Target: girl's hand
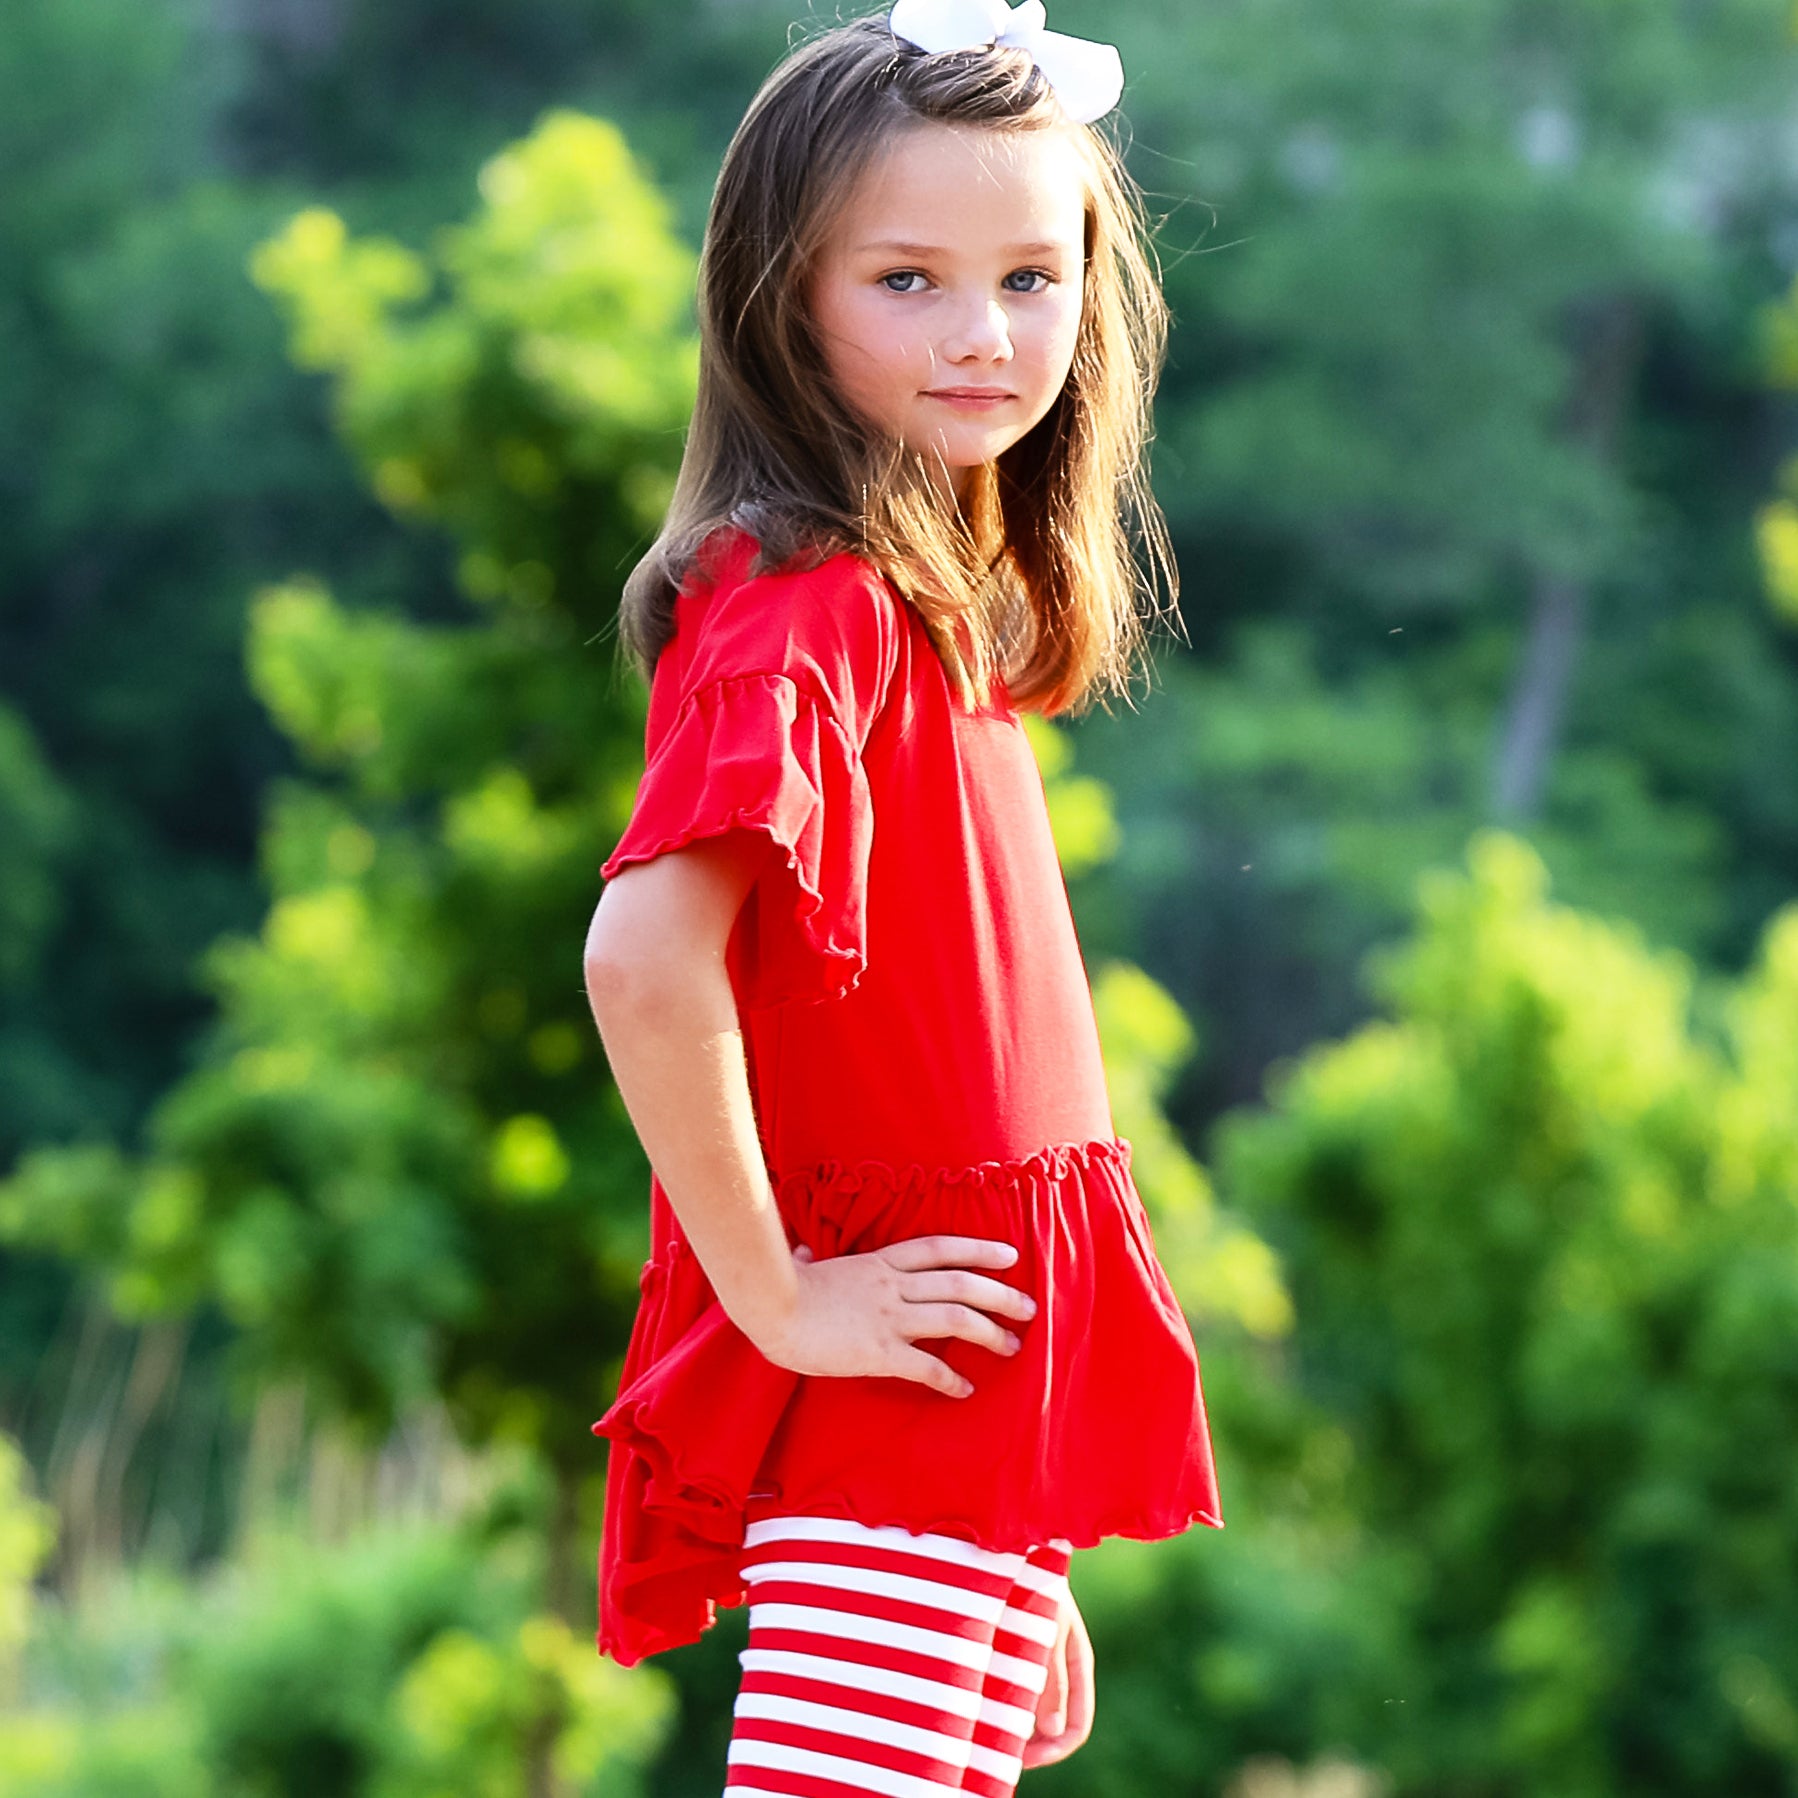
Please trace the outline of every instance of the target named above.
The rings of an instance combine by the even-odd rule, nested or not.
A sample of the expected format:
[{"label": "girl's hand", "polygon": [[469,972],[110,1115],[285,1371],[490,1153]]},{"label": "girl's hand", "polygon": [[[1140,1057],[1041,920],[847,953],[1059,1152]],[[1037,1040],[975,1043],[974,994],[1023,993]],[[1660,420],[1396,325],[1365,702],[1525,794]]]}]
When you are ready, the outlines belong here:
[{"label": "girl's hand", "polygon": [[803,1244],[794,1253],[799,1289],[798,1303],[783,1325],[756,1345],[770,1361],[803,1374],[835,1376],[892,1376],[918,1381],[951,1396],[966,1397],[974,1387],[938,1356],[915,1346],[914,1338],[961,1337],[1010,1356],[1022,1346],[1017,1336],[985,1313],[991,1311],[1024,1322],[1035,1313],[1035,1302],[1022,1290],[972,1269],[1009,1266],[1017,1259],[1014,1246],[997,1240],[949,1235],[930,1235],[903,1240],[866,1253],[817,1260]]},{"label": "girl's hand", "polygon": [[1070,1591],[1064,1595],[1057,1639],[1049,1662],[1048,1679],[1036,1709],[1036,1732],[1025,1747],[1022,1764],[1027,1769],[1060,1761],[1073,1753],[1090,1735],[1095,1711],[1094,1655],[1084,1621]]}]

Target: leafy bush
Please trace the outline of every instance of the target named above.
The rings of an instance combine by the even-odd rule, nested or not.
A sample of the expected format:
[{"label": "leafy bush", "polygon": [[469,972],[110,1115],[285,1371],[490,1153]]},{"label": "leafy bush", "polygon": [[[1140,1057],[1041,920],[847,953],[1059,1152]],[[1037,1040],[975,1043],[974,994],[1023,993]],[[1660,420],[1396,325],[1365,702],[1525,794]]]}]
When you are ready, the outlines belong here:
[{"label": "leafy bush", "polygon": [[674,1690],[660,1669],[618,1670],[559,1619],[534,1612],[541,1546],[515,1531],[493,1535],[472,1524],[461,1528],[385,1528],[331,1549],[272,1534],[202,1587],[144,1570],[65,1614],[45,1606],[23,1703],[0,1729],[0,1789],[18,1798],[448,1798],[524,1798],[531,1745],[545,1743],[565,1798],[632,1798],[671,1721]]},{"label": "leafy bush", "polygon": [[1366,1692],[1361,1742],[1413,1792],[1553,1791],[1568,1798],[1780,1790],[1798,1760],[1798,1718],[1785,1645],[1798,1638],[1798,1596],[1788,1576],[1798,1540],[1798,907],[1773,920],[1757,965],[1738,986],[1700,984],[1684,956],[1651,950],[1636,930],[1550,904],[1542,862],[1519,840],[1491,831],[1473,839],[1469,874],[1427,877],[1416,938],[1375,958],[1374,983],[1395,1014],[1275,1069],[1269,1110],[1234,1114],[1220,1128],[1220,1186],[1281,1251],[1299,1315],[1292,1370],[1301,1390],[1339,1422],[1350,1448],[1349,1502],[1372,1542],[1405,1573],[1392,1589],[1410,1645],[1402,1712]]}]

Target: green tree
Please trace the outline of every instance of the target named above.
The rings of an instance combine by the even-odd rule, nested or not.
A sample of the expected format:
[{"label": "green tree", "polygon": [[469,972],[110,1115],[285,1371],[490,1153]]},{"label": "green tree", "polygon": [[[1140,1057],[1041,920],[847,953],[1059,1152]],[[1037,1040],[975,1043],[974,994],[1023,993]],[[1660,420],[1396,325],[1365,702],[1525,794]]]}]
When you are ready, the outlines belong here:
[{"label": "green tree", "polygon": [[[1780,470],[1780,492],[1756,515],[1757,536],[1769,601],[1776,614],[1787,624],[1798,628],[1798,456],[1788,459]],[[1760,317],[1762,362],[1769,384],[1783,391],[1798,389],[1798,281],[1796,277],[1779,303],[1769,305]]]},{"label": "green tree", "polygon": [[1219,1185],[1282,1254],[1300,1319],[1291,1367],[1300,1392],[1338,1422],[1350,1449],[1346,1488],[1405,1647],[1401,1685],[1363,1683],[1355,1663],[1340,1669],[1359,1704],[1354,1745],[1394,1774],[1401,1793],[1689,1793],[1780,1789],[1798,1767],[1798,1704],[1784,1647],[1798,1630],[1788,1569],[1798,1545],[1798,1370],[1790,1355],[1798,1314],[1798,907],[1771,921],[1758,963],[1739,984],[1700,981],[1685,956],[1648,948],[1637,930],[1549,903],[1542,861],[1517,839],[1490,832],[1474,839],[1467,873],[1426,879],[1416,937],[1376,957],[1375,985],[1391,1015],[1276,1068],[1267,1110],[1234,1113],[1218,1129]]},{"label": "green tree", "polygon": [[1132,168],[1151,193],[1176,326],[1158,408],[1156,483],[1177,536],[1192,654],[1169,658],[1167,690],[1142,717],[1080,721],[1081,762],[1114,788],[1125,842],[1101,882],[1108,940],[1147,966],[1205,1027],[1206,1048],[1169,1101],[1190,1138],[1256,1090],[1268,1060],[1349,1028],[1368,1008],[1355,976],[1366,950],[1402,928],[1417,873],[1456,858],[1470,830],[1505,819],[1535,842],[1569,903],[1634,917],[1653,937],[1725,966],[1742,966],[1765,916],[1798,882],[1798,786],[1773,774],[1798,760],[1798,675],[1760,594],[1750,525],[1765,492],[1767,451],[1790,435],[1749,351],[1762,302],[1790,282],[1776,257],[1792,181],[1774,150],[1798,76],[1787,7],[1758,0],[1698,16],[1576,4],[1548,12],[1499,0],[1417,9],[1282,1],[1119,14]]},{"label": "green tree", "polygon": [[17,175],[0,194],[0,531],[0,699],[19,721],[63,801],[54,850],[13,810],[18,747],[11,729],[1,754],[0,847],[9,890],[0,936],[0,1170],[31,1140],[132,1127],[181,1062],[206,1009],[191,964],[212,937],[257,915],[253,852],[257,785],[280,761],[280,745],[243,681],[241,651],[245,590],[326,512],[344,524],[327,542],[349,544],[370,507],[353,489],[344,461],[307,430],[303,380],[281,359],[279,322],[242,274],[243,256],[292,207],[289,198],[228,180],[215,161],[213,127],[233,82],[228,35],[203,28],[193,9],[110,0],[16,0],[0,41],[0,160]]},{"label": "green tree", "polygon": [[[1434,615],[1520,606],[1524,623],[1506,716],[1492,753],[1490,805],[1506,821],[1535,815],[1560,737],[1595,583],[1636,579],[1660,534],[1630,430],[1653,328],[1722,304],[1737,217],[1764,202],[1755,148],[1787,112],[1797,69],[1786,9],[1775,0],[1740,0],[1700,19],[1575,3],[1549,18],[1510,0],[1462,0],[1434,15],[1435,36],[1402,4],[1359,9],[1351,22],[1305,0],[1279,4],[1212,8],[1180,20],[1181,55],[1149,55],[1152,26],[1138,25],[1135,126],[1186,157],[1200,190],[1255,226],[1249,242],[1178,264],[1171,281],[1216,338],[1194,360],[1207,389],[1200,404],[1177,409],[1172,453],[1201,482],[1205,507],[1252,514],[1327,565],[1329,581],[1362,597],[1359,623],[1424,624]],[[1192,106],[1192,69],[1211,71],[1203,106]]]},{"label": "green tree", "polygon": [[333,371],[342,426],[387,502],[458,536],[462,576],[486,615],[467,625],[417,625],[379,607],[344,608],[304,575],[257,598],[249,654],[256,689],[321,778],[276,789],[263,847],[272,907],[258,937],[222,940],[206,961],[222,1014],[206,1061],[156,1108],[141,1160],[94,1141],[28,1153],[3,1200],[14,1240],[103,1263],[127,1317],[215,1301],[238,1330],[244,1382],[301,1379],[321,1409],[378,1436],[413,1399],[440,1389],[470,1441],[519,1440],[539,1449],[559,1472],[550,1590],[573,1612],[578,1487],[596,1459],[587,1425],[603,1406],[632,1312],[644,1227],[634,1138],[597,1061],[577,955],[599,863],[628,806],[642,704],[593,657],[623,560],[664,492],[693,364],[680,324],[692,270],[615,131],[560,115],[483,172],[486,207],[469,225],[443,233],[435,267],[390,241],[352,242],[332,214],[308,211],[257,257],[257,275],[289,306],[300,360]]}]

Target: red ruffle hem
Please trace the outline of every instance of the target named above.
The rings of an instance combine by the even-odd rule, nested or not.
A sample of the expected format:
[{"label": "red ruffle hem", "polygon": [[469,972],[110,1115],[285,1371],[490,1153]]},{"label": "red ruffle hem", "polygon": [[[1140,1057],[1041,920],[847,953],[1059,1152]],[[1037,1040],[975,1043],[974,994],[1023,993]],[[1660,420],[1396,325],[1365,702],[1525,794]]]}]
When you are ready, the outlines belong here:
[{"label": "red ruffle hem", "polygon": [[716,1607],[746,1601],[739,1563],[747,1523],[760,1514],[806,1512],[938,1532],[994,1549],[1019,1551],[1060,1537],[1086,1548],[1113,1534],[1151,1541],[1180,1534],[1195,1522],[1223,1528],[1195,1345],[1155,1251],[1149,1220],[1130,1177],[1130,1143],[1114,1138],[1055,1145],[1018,1160],[940,1167],[828,1162],[775,1177],[774,1190],[791,1245],[805,1243],[819,1260],[938,1232],[1014,1242],[1021,1258],[992,1276],[1029,1291],[1041,1307],[1032,1320],[1004,1320],[1023,1342],[1012,1357],[960,1338],[918,1339],[975,1385],[965,1399],[898,1377],[807,1377],[770,1363],[725,1315],[657,1179],[651,1181],[652,1252],[640,1275],[641,1299],[615,1402],[591,1429],[610,1440],[605,1520],[599,1555],[599,1649],[622,1665],[695,1640],[716,1620]]}]

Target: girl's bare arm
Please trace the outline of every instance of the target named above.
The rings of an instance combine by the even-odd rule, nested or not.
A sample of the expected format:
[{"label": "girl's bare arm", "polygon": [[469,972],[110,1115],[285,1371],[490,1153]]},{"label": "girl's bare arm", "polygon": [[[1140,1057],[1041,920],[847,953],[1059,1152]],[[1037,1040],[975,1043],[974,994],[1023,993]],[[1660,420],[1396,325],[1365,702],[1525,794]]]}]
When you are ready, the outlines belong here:
[{"label": "girl's bare arm", "polygon": [[740,831],[699,841],[623,870],[607,885],[589,928],[584,954],[586,991],[620,1095],[698,1258],[728,1315],[755,1341],[772,1334],[797,1300],[797,1274],[765,1171],[748,1084],[739,1019],[723,956],[731,927],[772,843],[759,833]]},{"label": "girl's bare arm", "polygon": [[770,1360],[808,1374],[895,1374],[961,1397],[973,1389],[947,1363],[915,1346],[913,1338],[961,1336],[1008,1355],[1019,1342],[988,1313],[1028,1319],[1036,1305],[1019,1289],[973,1270],[1014,1262],[1016,1248],[990,1239],[943,1235],[916,1237],[869,1252],[817,1261],[789,1250],[763,1158],[725,950],[735,918],[772,844],[760,833],[737,831],[700,840],[620,870],[603,892],[588,933],[583,962],[590,1005],[625,1106],[690,1243],[727,1314]]}]

